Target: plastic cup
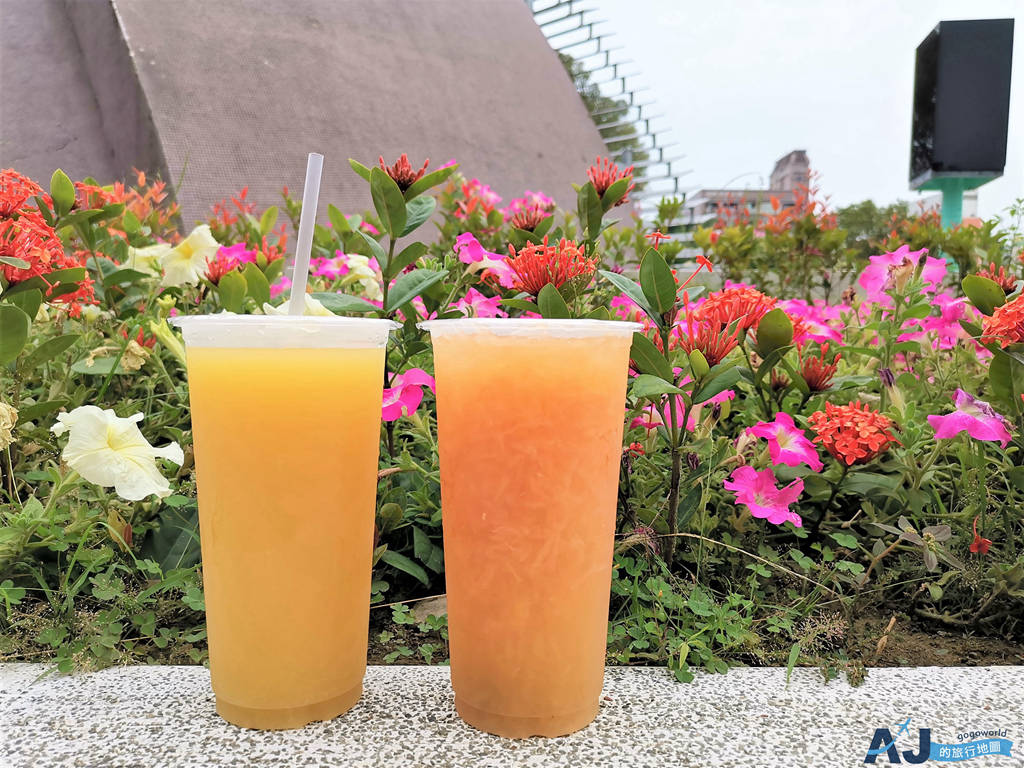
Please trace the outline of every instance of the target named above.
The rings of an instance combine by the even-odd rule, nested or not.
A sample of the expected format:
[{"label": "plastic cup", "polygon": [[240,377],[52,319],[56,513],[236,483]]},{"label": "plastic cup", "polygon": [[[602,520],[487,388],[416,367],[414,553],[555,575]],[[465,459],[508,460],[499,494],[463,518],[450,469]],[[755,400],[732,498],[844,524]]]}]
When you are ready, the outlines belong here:
[{"label": "plastic cup", "polygon": [[236,726],[262,729],[287,729],[338,716],[360,699],[366,663],[372,550],[385,346],[393,323],[385,320],[292,316],[207,315],[175,318],[185,338],[198,489],[200,526],[211,677],[219,715]]},{"label": "plastic cup", "polygon": [[617,495],[629,353],[635,323],[584,320],[460,319],[424,322],[432,337],[435,364],[451,670],[457,712],[465,722],[483,731],[514,738],[564,735],[584,727],[596,717],[603,680]]}]

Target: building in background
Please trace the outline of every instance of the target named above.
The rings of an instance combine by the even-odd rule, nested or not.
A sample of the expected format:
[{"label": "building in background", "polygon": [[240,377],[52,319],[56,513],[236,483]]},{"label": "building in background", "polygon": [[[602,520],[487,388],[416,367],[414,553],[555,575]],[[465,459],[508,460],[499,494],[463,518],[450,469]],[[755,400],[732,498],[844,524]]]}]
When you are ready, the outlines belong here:
[{"label": "building in background", "polygon": [[771,199],[776,198],[783,208],[795,204],[797,191],[808,184],[810,176],[810,163],[806,150],[798,149],[790,152],[777,160],[770,176],[770,186],[765,189],[738,188],[700,189],[687,195],[681,225],[682,232],[712,225],[721,213],[746,208],[752,217],[770,216],[773,212]]}]

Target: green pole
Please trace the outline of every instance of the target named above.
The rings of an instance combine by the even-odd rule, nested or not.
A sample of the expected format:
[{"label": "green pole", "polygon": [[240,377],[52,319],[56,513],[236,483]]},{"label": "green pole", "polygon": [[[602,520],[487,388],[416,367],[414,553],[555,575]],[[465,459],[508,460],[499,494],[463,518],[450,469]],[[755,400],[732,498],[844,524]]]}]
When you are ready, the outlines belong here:
[{"label": "green pole", "polygon": [[967,186],[966,179],[953,177],[936,179],[936,188],[942,192],[941,223],[945,230],[962,222],[963,201],[963,194]]}]

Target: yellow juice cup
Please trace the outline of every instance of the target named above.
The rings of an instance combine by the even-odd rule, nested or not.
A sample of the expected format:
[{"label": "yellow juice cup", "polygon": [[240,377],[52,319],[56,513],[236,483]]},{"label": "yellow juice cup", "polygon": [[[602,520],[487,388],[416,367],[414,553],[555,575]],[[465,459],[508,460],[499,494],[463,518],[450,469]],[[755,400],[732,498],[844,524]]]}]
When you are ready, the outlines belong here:
[{"label": "yellow juice cup", "polygon": [[603,680],[617,495],[629,353],[633,332],[642,326],[632,323],[578,320],[458,319],[422,323],[432,336],[436,378],[446,581],[448,598],[451,674],[457,711],[464,721],[478,729],[508,737],[559,736],[582,728],[596,717]]},{"label": "yellow juice cup", "polygon": [[338,716],[359,700],[366,663],[373,531],[385,347],[392,322],[383,320],[316,317],[215,315],[176,318],[185,338],[196,468],[211,677],[219,715],[236,726],[262,729],[287,729]]}]

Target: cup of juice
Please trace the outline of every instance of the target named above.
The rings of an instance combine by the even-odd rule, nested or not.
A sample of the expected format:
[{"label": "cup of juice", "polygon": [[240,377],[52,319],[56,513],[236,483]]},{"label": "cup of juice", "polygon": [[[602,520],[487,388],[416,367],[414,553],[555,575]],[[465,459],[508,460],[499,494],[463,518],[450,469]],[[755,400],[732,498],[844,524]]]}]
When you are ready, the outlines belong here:
[{"label": "cup of juice", "polygon": [[635,323],[590,320],[458,319],[422,322],[431,335],[434,349],[451,673],[457,711],[464,721],[481,730],[513,738],[566,735],[587,725],[597,714],[604,670],[617,496],[629,354]]},{"label": "cup of juice", "polygon": [[196,467],[211,679],[218,713],[228,722],[247,728],[287,729],[334,717],[350,709],[360,698],[366,663],[373,532],[386,341],[394,322],[369,319],[225,314],[176,318],[185,339]]}]

